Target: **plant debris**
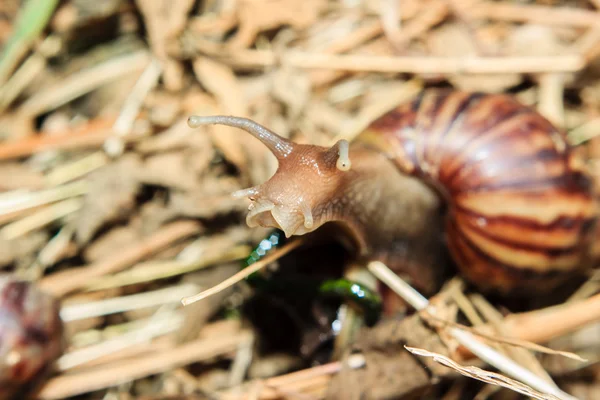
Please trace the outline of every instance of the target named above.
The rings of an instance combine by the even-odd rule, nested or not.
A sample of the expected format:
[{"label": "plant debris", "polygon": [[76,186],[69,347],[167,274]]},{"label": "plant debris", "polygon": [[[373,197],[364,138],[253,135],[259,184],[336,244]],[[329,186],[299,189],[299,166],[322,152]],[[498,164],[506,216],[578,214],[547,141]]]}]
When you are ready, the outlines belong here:
[{"label": "plant debris", "polygon": [[[213,125],[191,129],[186,122],[191,115],[223,114],[250,118],[296,142],[330,146],[341,138],[352,140],[371,120],[430,86],[511,94],[563,129],[600,187],[600,0],[304,0],[107,0],[5,0],[0,3],[0,266],[4,272],[27,279],[62,301],[66,350],[39,393],[38,399],[228,399],[481,399],[552,398],[496,371],[450,333],[454,329],[479,338],[490,349],[529,371],[542,381],[582,400],[600,398],[600,275],[594,270],[584,282],[575,282],[548,296],[527,301],[483,295],[454,277],[429,302],[437,312],[432,315],[391,292],[382,299],[400,307],[405,314],[385,316],[373,326],[366,326],[354,303],[315,294],[303,285],[357,273],[347,265],[346,254],[334,246],[296,242],[240,274],[254,248],[270,233],[264,228],[248,228],[244,218],[249,203],[230,194],[266,181],[278,169],[276,159],[257,140],[232,127]],[[199,292],[203,300],[191,302]]]}]

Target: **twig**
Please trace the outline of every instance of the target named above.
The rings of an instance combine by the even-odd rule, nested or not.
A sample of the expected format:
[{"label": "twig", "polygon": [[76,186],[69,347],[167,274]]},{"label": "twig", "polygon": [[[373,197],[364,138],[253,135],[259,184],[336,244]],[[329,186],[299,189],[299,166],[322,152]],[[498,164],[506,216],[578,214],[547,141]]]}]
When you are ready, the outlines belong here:
[{"label": "twig", "polygon": [[302,239],[296,239],[278,249],[271,254],[249,266],[220,283],[196,295],[183,298],[181,301],[184,306],[186,306],[206,298],[222,291],[263,268],[272,262],[278,259],[288,253],[302,244]]},{"label": "twig", "polygon": [[586,65],[584,58],[576,54],[554,56],[518,57],[461,57],[413,56],[396,57],[392,56],[360,55],[338,55],[292,51],[285,53],[279,58],[275,52],[268,50],[240,50],[235,53],[224,55],[222,60],[240,68],[270,67],[281,64],[291,67],[307,69],[342,70],[360,72],[380,72],[426,74],[495,74],[518,73],[573,72],[581,71]]},{"label": "twig", "polygon": [[564,78],[563,74],[557,73],[552,73],[550,74],[542,74],[539,79],[538,111],[559,128],[563,128],[565,123],[564,118]]},{"label": "twig", "polygon": [[11,223],[0,229],[0,240],[11,240],[49,224],[58,219],[62,218],[79,210],[83,204],[83,200],[79,198],[72,198],[53,204],[21,219]]},{"label": "twig", "polygon": [[19,110],[21,114],[29,116],[35,116],[48,111],[65,104],[97,88],[128,74],[137,72],[142,70],[147,66],[150,59],[149,53],[145,50],[110,59],[105,62],[73,74],[57,83],[35,93],[36,94],[23,103]]},{"label": "twig", "polygon": [[[288,389],[295,390],[301,389],[312,384],[315,379],[319,379],[324,376],[329,376],[338,373],[345,365],[352,369],[362,368],[365,364],[365,360],[363,356],[359,354],[350,355],[345,361],[338,361],[302,370],[256,382],[253,384],[261,386],[257,398],[262,400],[278,398],[278,394],[284,392]],[[222,399],[234,399],[238,400],[245,399],[250,399],[249,395],[240,397],[239,394],[249,392],[240,386],[228,389],[220,393]],[[265,388],[270,390],[262,392]]]},{"label": "twig", "polygon": [[35,192],[31,192],[27,191],[23,193],[19,191],[12,193],[5,193],[0,200],[0,215],[10,214],[19,211],[32,209],[40,206],[67,199],[80,196],[86,193],[88,188],[87,182],[83,181],[77,181],[72,183],[48,189]]},{"label": "twig", "polygon": [[124,269],[155,252],[174,242],[199,233],[201,229],[197,223],[189,221],[176,222],[164,227],[153,235],[147,238],[137,245],[129,248],[118,254],[110,256],[86,267],[73,268],[47,276],[39,282],[41,288],[50,292],[57,296],[61,296],[86,286],[92,280],[100,276],[116,272]]},{"label": "twig", "polygon": [[596,25],[596,26],[589,28],[587,32],[580,36],[572,46],[574,52],[582,55],[586,60],[588,62],[592,61],[596,57],[600,51],[600,25]]},{"label": "twig", "polygon": [[57,364],[59,371],[65,371],[100,358],[118,351],[126,349],[134,345],[152,340],[154,338],[176,331],[181,327],[183,320],[183,315],[170,310],[166,313],[156,315],[150,318],[146,324],[138,329],[133,330],[116,337],[104,341],[97,344],[73,351],[65,354],[58,360]]},{"label": "twig", "polygon": [[427,312],[425,318],[447,326],[452,326],[469,332],[475,335],[490,341],[526,348],[538,352],[547,354],[560,355],[577,361],[586,362],[587,360],[571,352],[559,351],[548,348],[529,341],[519,339],[503,337],[486,333],[477,328],[473,328],[460,324],[442,319],[428,313]]},{"label": "twig", "polygon": [[143,102],[147,95],[155,86],[162,73],[162,69],[161,65],[157,59],[152,58],[144,71],[141,75],[128,97],[118,117],[113,126],[113,131],[116,136],[108,138],[104,145],[105,150],[111,157],[115,157],[121,154],[124,148],[124,141],[123,137],[129,134],[141,107]]},{"label": "twig", "polygon": [[242,259],[248,255],[251,250],[250,246],[244,245],[241,245],[230,248],[223,253],[217,255],[189,261],[183,260],[150,261],[138,264],[130,270],[115,274],[98,278],[86,285],[85,290],[91,291],[111,289],[134,284],[153,281],[153,280],[164,279],[196,271],[220,263],[233,261]]},{"label": "twig", "polygon": [[600,15],[596,12],[568,7],[554,7],[539,5],[530,5],[501,2],[482,1],[474,4],[464,11],[472,17],[476,18],[509,21],[516,22],[525,22],[558,26],[591,27],[596,26],[600,24]]},{"label": "twig", "polygon": [[21,93],[47,66],[47,58],[58,53],[62,44],[60,38],[53,36],[49,36],[40,44],[38,49],[25,60],[22,65],[18,68],[4,85],[0,85],[0,112],[4,111]]},{"label": "twig", "polygon": [[[85,123],[72,130],[60,135],[37,135],[23,139],[0,144],[0,161],[12,159],[50,150],[69,150],[101,146],[104,142],[112,133],[112,120],[103,118],[101,119],[95,119]],[[131,138],[133,140],[138,138]]]},{"label": "twig", "polygon": [[93,153],[93,154],[74,161],[70,163],[66,163],[58,166],[46,175],[45,179],[47,186],[51,187],[63,184],[81,177],[108,164],[109,159],[104,152],[99,151]]},{"label": "twig", "polygon": [[557,396],[541,393],[519,382],[503,376],[499,374],[481,369],[473,366],[465,367],[442,355],[413,347],[403,346],[410,352],[414,354],[426,357],[430,357],[439,363],[455,370],[465,376],[470,377],[488,383],[504,387],[536,399],[543,400],[560,400]]},{"label": "twig", "polygon": [[594,118],[575,128],[571,130],[568,134],[568,138],[570,143],[574,146],[580,145],[600,135],[600,118]]},{"label": "twig", "polygon": [[61,319],[66,322],[124,312],[172,303],[178,303],[182,295],[188,293],[193,293],[197,291],[197,286],[193,284],[184,284],[126,296],[117,297],[91,302],[63,306],[60,312]]},{"label": "twig", "polygon": [[[448,331],[458,342],[484,361],[504,372],[512,376],[525,382],[534,388],[544,393],[552,394],[560,399],[574,399],[573,397],[559,389],[557,386],[550,384],[504,355],[492,349],[478,340],[470,333],[456,328],[452,328]],[[381,262],[370,262],[367,268],[379,279],[387,285],[416,309],[420,311],[427,309],[429,313],[435,314],[434,309],[429,305],[429,301],[409,285],[400,278]]]},{"label": "twig", "polygon": [[594,322],[600,321],[600,294],[597,294],[587,299],[575,302],[571,302],[539,311],[535,311],[518,314],[513,314],[505,317],[505,324],[515,337],[530,339],[534,337],[536,342],[545,342],[549,340],[565,334]]},{"label": "twig", "polygon": [[33,266],[37,268],[37,274],[36,279],[39,279],[43,275],[45,268],[57,262],[71,242],[71,240],[75,231],[75,225],[71,223],[66,223],[54,237],[53,236],[39,253],[36,261]]},{"label": "twig", "polygon": [[48,400],[60,399],[107,388],[113,386],[170,370],[185,365],[220,356],[235,350],[239,344],[247,340],[253,334],[249,331],[242,331],[237,334],[231,335],[216,336],[189,342],[179,347],[158,352],[153,354],[142,356],[129,360],[120,360],[88,371],[59,376],[48,381],[37,396],[41,399]]},{"label": "twig", "polygon": [[237,350],[232,364],[230,368],[228,384],[230,386],[238,385],[242,383],[252,361],[253,353],[253,348],[255,340],[254,336],[251,336],[247,342],[240,343]]}]

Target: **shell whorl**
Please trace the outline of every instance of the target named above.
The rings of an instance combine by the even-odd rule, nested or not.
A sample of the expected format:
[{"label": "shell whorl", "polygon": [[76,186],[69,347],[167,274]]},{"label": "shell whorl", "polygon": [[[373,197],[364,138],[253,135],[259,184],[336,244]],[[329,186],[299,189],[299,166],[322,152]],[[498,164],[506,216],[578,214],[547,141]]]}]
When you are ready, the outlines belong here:
[{"label": "shell whorl", "polygon": [[509,95],[473,93],[458,91],[428,90],[412,101],[390,111],[373,122],[355,141],[375,147],[387,154],[404,173],[424,178],[438,188],[448,202],[447,240],[449,249],[458,267],[468,279],[484,287],[505,288],[514,286],[525,277],[538,274],[551,275],[576,269],[587,261],[589,244],[597,215],[597,206],[590,180],[581,169],[563,134],[534,109],[521,104]]}]

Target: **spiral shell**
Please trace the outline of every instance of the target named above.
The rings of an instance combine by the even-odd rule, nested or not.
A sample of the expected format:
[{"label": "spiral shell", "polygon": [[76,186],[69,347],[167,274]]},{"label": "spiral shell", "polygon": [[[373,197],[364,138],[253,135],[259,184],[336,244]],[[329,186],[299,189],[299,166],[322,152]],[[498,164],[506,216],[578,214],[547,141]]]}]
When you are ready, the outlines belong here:
[{"label": "spiral shell", "polygon": [[354,140],[377,148],[388,155],[402,171],[431,183],[445,198],[448,204],[447,239],[449,249],[457,265],[465,277],[482,287],[508,289],[523,283],[530,277],[543,275],[551,277],[579,268],[588,261],[588,250],[599,211],[590,179],[583,171],[582,164],[567,143],[566,136],[535,110],[521,104],[509,95],[473,93],[459,91],[427,90],[413,101],[397,107],[376,120]]},{"label": "spiral shell", "polygon": [[9,275],[1,275],[0,280],[0,399],[27,399],[36,391],[48,376],[54,362],[63,352],[63,326],[59,313],[59,304],[55,299],[37,289],[33,283],[18,280]]}]

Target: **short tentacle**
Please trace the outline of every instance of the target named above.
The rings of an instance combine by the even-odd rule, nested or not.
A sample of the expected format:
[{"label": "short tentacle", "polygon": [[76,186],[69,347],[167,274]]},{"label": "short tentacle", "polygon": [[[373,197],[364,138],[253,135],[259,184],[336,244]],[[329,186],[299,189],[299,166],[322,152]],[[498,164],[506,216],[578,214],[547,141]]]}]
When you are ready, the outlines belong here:
[{"label": "short tentacle", "polygon": [[300,202],[300,207],[304,217],[304,224],[305,228],[310,229],[313,227],[314,222],[312,214],[312,212],[308,203],[304,201]]},{"label": "short tentacle", "polygon": [[342,171],[346,171],[350,170],[351,166],[351,162],[349,156],[349,143],[346,139],[341,139],[336,145],[338,149],[338,158],[336,164],[337,169]]},{"label": "short tentacle", "polygon": [[238,199],[247,198],[245,197],[255,196],[259,194],[259,191],[257,187],[252,187],[244,189],[238,190],[232,193],[231,194],[232,197]]}]

